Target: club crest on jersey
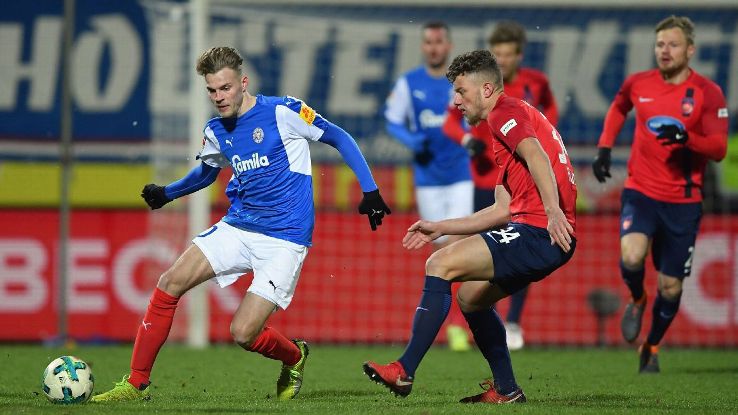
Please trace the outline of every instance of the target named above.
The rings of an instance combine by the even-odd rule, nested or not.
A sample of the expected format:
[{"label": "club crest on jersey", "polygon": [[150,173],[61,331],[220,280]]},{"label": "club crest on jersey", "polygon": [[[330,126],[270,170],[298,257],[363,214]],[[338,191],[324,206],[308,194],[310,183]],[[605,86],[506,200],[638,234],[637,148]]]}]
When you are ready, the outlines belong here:
[{"label": "club crest on jersey", "polygon": [[264,135],[264,131],[260,128],[258,127],[253,130],[252,137],[255,143],[259,144],[263,141]]},{"label": "club crest on jersey", "polygon": [[630,228],[633,222],[632,217],[630,214],[629,216],[625,217],[622,222],[622,229],[626,231]]},{"label": "club crest on jersey", "polygon": [[681,103],[681,106],[682,116],[686,116],[684,117],[690,116],[694,109],[694,99],[691,97],[684,97]]},{"label": "club crest on jersey", "polygon": [[267,156],[260,156],[259,153],[253,153],[250,158],[245,160],[241,160],[240,156],[236,155],[233,156],[231,161],[233,169],[237,174],[239,174],[245,171],[250,170],[261,167],[268,166],[270,164]]}]

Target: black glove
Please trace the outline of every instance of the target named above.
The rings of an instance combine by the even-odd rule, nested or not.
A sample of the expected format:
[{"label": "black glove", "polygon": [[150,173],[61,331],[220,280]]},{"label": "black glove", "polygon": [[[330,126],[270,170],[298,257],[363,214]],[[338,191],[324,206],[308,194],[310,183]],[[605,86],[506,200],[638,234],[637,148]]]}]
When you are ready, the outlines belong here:
[{"label": "black glove", "polygon": [[483,141],[473,137],[472,137],[466,142],[465,147],[470,157],[473,158],[481,154],[483,154],[487,147]]},{"label": "black glove", "polygon": [[377,226],[382,224],[382,220],[385,214],[389,215],[391,212],[388,206],[386,205],[381,196],[378,189],[370,192],[364,192],[363,198],[358,207],[358,213],[368,215],[369,223],[373,231],[377,230]]},{"label": "black glove", "polygon": [[661,126],[656,130],[660,133],[657,135],[657,139],[662,140],[661,144],[665,145],[670,144],[685,144],[689,138],[688,134],[685,130],[678,126],[673,124],[666,124]]},{"label": "black glove", "polygon": [[155,184],[147,184],[142,191],[141,196],[146,202],[152,210],[158,209],[173,200],[167,197],[163,186],[159,186]]},{"label": "black glove", "polygon": [[415,162],[421,166],[425,166],[429,164],[433,158],[433,154],[430,150],[430,144],[429,140],[425,140],[422,145],[422,149],[414,154],[414,158]]},{"label": "black glove", "polygon": [[604,183],[607,178],[611,177],[610,171],[611,161],[611,148],[600,147],[598,150],[598,154],[595,158],[592,164],[593,171],[594,175],[600,183]]}]

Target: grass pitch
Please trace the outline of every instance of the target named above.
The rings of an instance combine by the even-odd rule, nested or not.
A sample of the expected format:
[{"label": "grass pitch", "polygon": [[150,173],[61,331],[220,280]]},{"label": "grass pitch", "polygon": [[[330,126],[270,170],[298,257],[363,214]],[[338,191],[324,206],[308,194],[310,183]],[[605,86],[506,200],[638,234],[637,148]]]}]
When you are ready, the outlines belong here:
[{"label": "grass pitch", "polygon": [[657,375],[637,375],[637,352],[627,349],[530,349],[512,353],[515,373],[528,398],[527,404],[502,406],[459,404],[459,398],[482,392],[477,383],[489,376],[489,368],[478,352],[454,353],[440,347],[430,349],[417,373],[413,393],[404,399],[394,397],[385,388],[370,381],[362,372],[361,363],[366,360],[385,362],[398,358],[403,349],[399,347],[331,346],[311,345],[303,388],[296,400],[281,402],[273,398],[280,364],[231,345],[214,346],[204,350],[194,350],[183,346],[168,344],[162,350],[153,372],[152,401],[146,402],[60,406],[48,403],[41,390],[41,375],[46,365],[57,356],[68,354],[76,355],[89,363],[96,378],[95,393],[106,391],[128,371],[131,346],[80,346],[72,349],[25,345],[0,345],[0,358],[4,368],[0,389],[0,413],[27,414],[123,414],[131,413],[196,414],[410,414],[555,413],[618,413],[639,414],[668,413],[738,413],[738,350],[675,349],[663,348],[660,355],[662,373]]}]

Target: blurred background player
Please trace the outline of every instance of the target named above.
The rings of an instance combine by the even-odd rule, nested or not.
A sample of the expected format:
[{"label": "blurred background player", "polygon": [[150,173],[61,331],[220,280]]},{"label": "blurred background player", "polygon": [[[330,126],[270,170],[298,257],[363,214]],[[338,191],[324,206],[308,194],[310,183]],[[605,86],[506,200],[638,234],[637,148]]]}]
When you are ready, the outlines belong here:
[{"label": "blurred background player", "polygon": [[[491,53],[495,55],[502,74],[505,94],[525,101],[541,111],[555,128],[558,120],[557,106],[546,75],[535,69],[520,67],[527,40],[525,30],[519,23],[511,21],[502,21],[497,24],[488,39],[488,46]],[[490,130],[486,125],[466,126],[460,110],[451,104],[442,130],[446,135],[467,149],[471,158],[472,176],[474,184],[474,212],[479,211],[494,204],[494,191],[499,170],[494,160],[494,152],[490,144],[492,137]],[[520,323],[528,288],[516,292],[510,298],[510,305],[506,318],[507,343],[510,350],[520,350],[524,345],[523,332]]]},{"label": "blurred background player", "polygon": [[440,221],[419,221],[412,225],[403,239],[403,247],[416,250],[442,235],[471,235],[433,253],[427,261],[423,293],[416,309],[409,343],[399,359],[384,366],[370,361],[362,366],[369,378],[389,388],[391,392],[404,397],[411,393],[416,370],[432,343],[448,313],[452,283],[459,282],[458,300],[477,345],[488,363],[494,378],[480,384],[486,392],[465,398],[460,402],[501,404],[526,402],[526,397],[515,379],[506,342],[505,328],[493,306],[496,302],[534,282],[542,280],[570,260],[575,250],[575,211],[577,191],[572,167],[560,135],[538,110],[519,99],[504,94],[500,71],[491,52],[479,50],[457,56],[449,67],[448,76],[454,87],[454,103],[473,126],[483,120],[494,136],[495,157],[503,172],[496,187],[495,204],[467,217]]},{"label": "blurred background player", "polygon": [[635,108],[636,114],[635,130],[621,202],[620,235],[621,257],[620,267],[622,277],[632,296],[621,320],[621,328],[624,339],[632,343],[638,338],[648,295],[644,289],[644,263],[650,247],[653,261],[658,274],[657,294],[653,304],[652,324],[646,340],[639,348],[639,373],[659,372],[658,345],[678,312],[684,278],[690,276],[695,242],[702,213],[702,189],[705,167],[709,160],[720,161],[725,157],[727,149],[728,113],[725,99],[719,86],[689,67],[689,61],[696,51],[694,25],[689,18],[671,15],[656,25],[655,56],[658,68],[630,75],[623,83],[607,113],[598,146],[598,154],[593,163],[594,176],[602,183],[610,176],[611,149],[629,111]]},{"label": "blurred background player", "polygon": [[309,142],[319,141],[335,147],[356,175],[364,194],[358,212],[368,215],[372,230],[382,223],[383,216],[391,212],[382,199],[368,166],[354,139],[342,129],[326,120],[303,102],[295,98],[252,95],[247,91],[248,77],[242,73],[243,59],[235,49],[228,47],[214,47],[202,54],[197,63],[197,72],[204,77],[210,100],[221,116],[207,121],[204,130],[203,147],[198,156],[202,163],[183,178],[166,186],[147,184],[141,194],[151,209],[158,209],[172,200],[203,189],[214,182],[222,168],[230,167],[234,173],[225,192],[232,203],[226,216],[211,228],[194,238],[191,245],[160,278],[138,330],[133,349],[130,373],[111,390],[93,397],[92,402],[149,400],[150,375],[158,352],[168,337],[179,299],[193,287],[212,279],[222,287],[232,284],[243,274],[253,271],[253,281],[233,317],[230,329],[234,341],[243,348],[283,363],[276,390],[278,399],[293,399],[301,388],[308,348],[304,340],[289,340],[277,330],[264,324],[277,309],[285,310],[292,301],[302,266],[311,245],[314,222],[314,211]]},{"label": "blurred background player", "polygon": [[[447,138],[442,130],[447,106],[452,93],[451,86],[445,75],[452,46],[449,29],[444,22],[433,21],[422,26],[422,41],[421,48],[424,64],[405,73],[396,82],[386,104],[385,115],[388,133],[400,141],[414,153],[413,168],[417,206],[421,218],[432,221],[467,216],[473,212],[473,190],[467,150]],[[470,349],[462,315],[455,305],[447,327],[448,346],[453,350],[462,351]],[[460,237],[440,238],[434,242],[433,249],[438,249]]]}]

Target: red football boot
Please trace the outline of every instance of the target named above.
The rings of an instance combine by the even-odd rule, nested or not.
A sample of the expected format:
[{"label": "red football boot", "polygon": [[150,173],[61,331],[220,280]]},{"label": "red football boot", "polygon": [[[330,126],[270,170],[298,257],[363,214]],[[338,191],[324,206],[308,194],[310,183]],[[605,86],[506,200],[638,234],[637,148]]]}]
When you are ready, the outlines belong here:
[{"label": "red football boot", "polygon": [[492,403],[497,404],[518,403],[522,403],[526,402],[526,398],[522,390],[519,388],[510,394],[506,395],[501,394],[497,391],[496,386],[491,379],[487,379],[479,385],[486,391],[480,394],[464,398],[459,402],[466,403]]},{"label": "red football boot", "polygon": [[405,397],[409,395],[412,389],[413,379],[407,375],[401,364],[397,360],[386,365],[382,365],[369,361],[363,364],[364,373],[372,380],[387,387],[394,394],[401,397]]}]

